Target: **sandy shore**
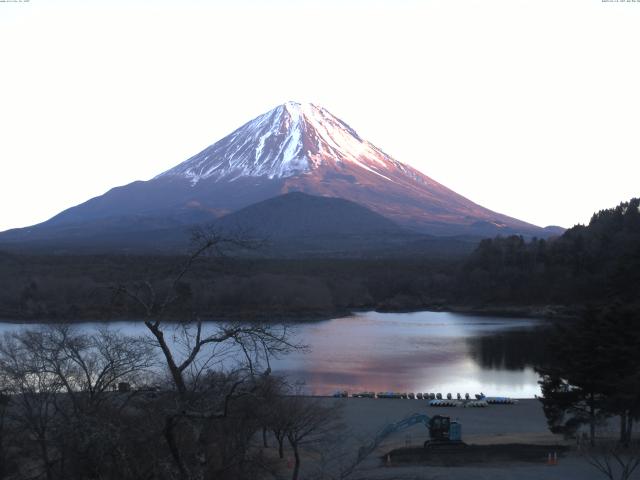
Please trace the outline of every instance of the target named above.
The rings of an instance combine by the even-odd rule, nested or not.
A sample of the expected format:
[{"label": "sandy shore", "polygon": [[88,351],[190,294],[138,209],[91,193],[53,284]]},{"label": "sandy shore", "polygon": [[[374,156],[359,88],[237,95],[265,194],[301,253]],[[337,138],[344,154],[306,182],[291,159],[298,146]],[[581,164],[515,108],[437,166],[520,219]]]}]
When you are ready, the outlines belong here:
[{"label": "sandy shore", "polygon": [[[366,443],[385,425],[396,422],[413,413],[423,413],[430,416],[439,414],[449,416],[461,422],[463,440],[468,444],[483,444],[518,443],[544,445],[574,445],[549,432],[540,402],[534,399],[521,400],[516,405],[493,405],[485,408],[429,407],[425,401],[393,399],[327,399],[320,401],[342,405],[345,429],[338,442],[342,452],[357,452],[358,447]],[[377,450],[367,458],[349,478],[354,479],[446,479],[456,480],[483,479],[498,480],[515,478],[524,480],[553,479],[574,479],[597,480],[601,475],[573,450],[560,457],[557,465],[550,466],[543,460],[538,464],[530,462],[507,462],[449,467],[437,467],[421,465],[401,466],[387,466],[381,459],[386,453],[396,448],[422,445],[428,438],[428,430],[422,425],[415,426],[387,437]]]}]

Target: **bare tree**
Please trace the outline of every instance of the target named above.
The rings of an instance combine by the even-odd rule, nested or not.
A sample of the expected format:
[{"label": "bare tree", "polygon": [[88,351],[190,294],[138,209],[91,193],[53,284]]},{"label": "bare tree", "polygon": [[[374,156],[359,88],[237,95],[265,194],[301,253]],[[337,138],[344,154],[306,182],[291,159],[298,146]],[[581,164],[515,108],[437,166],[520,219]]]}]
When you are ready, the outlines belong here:
[{"label": "bare tree", "polygon": [[9,397],[0,389],[0,478],[4,478],[8,473],[7,465],[8,461],[7,446],[6,442],[7,434],[6,422],[5,422],[7,411],[7,407],[9,403]]},{"label": "bare tree", "polygon": [[278,454],[280,459],[284,459],[284,444],[290,419],[289,418],[289,414],[285,407],[285,402],[281,399],[277,399],[276,401],[272,402],[270,411],[267,417],[268,427],[273,434],[278,444]]},{"label": "bare tree", "polygon": [[[208,255],[223,256],[227,248],[255,248],[259,243],[254,240],[247,240],[238,235],[226,236],[214,230],[198,229],[194,231],[192,252],[170,282],[169,288],[161,295],[149,280],[129,285],[120,285],[114,288],[115,294],[127,297],[141,308],[145,325],[154,338],[163,355],[165,363],[177,392],[183,396],[196,387],[200,373],[216,363],[231,359],[241,363],[252,375],[261,367],[270,371],[269,358],[303,347],[290,342],[289,328],[285,325],[233,322],[204,324],[200,316],[191,310],[184,309],[177,324],[168,326],[164,320],[167,312],[175,303],[185,299],[189,288],[183,281],[199,260]],[[166,338],[169,333],[173,338]]]},{"label": "bare tree", "polygon": [[340,407],[336,404],[328,405],[323,401],[296,395],[283,397],[279,407],[289,419],[285,427],[286,437],[293,451],[294,459],[294,467],[291,480],[298,480],[301,463],[301,449],[305,446],[309,446],[321,442],[324,436],[336,430],[337,426],[337,420],[340,416]]},{"label": "bare tree", "polygon": [[13,337],[38,360],[43,372],[56,377],[71,400],[76,411],[98,408],[105,399],[108,392],[114,391],[120,382],[135,384],[144,375],[148,375],[155,360],[154,351],[140,339],[105,328],[100,328],[91,333],[81,333],[68,325],[55,325],[37,330],[30,330],[17,334]]},{"label": "bare tree", "polygon": [[[349,478],[356,473],[359,467],[368,457],[366,453],[371,445],[372,439],[365,435],[358,435],[343,428],[337,428],[324,436],[318,446],[317,453],[319,460],[319,467],[316,475],[310,478],[321,480],[343,480]],[[356,450],[354,446],[359,444],[363,446]]]},{"label": "bare tree", "polygon": [[[234,322],[205,323],[198,314],[188,307],[189,288],[185,281],[198,261],[207,255],[223,256],[226,248],[255,248],[256,241],[247,241],[240,236],[225,236],[210,230],[197,230],[194,235],[194,246],[192,252],[170,282],[163,294],[149,281],[115,287],[114,292],[131,300],[140,308],[144,318],[144,323],[162,354],[171,382],[177,394],[172,404],[165,409],[163,435],[180,477],[185,479],[202,477],[203,473],[211,464],[206,443],[208,428],[203,428],[214,420],[228,419],[231,401],[260,395],[258,378],[268,376],[271,371],[270,358],[303,347],[292,342],[289,329],[286,325]],[[172,323],[166,321],[167,315],[176,305],[180,306],[180,321]]]},{"label": "bare tree", "polygon": [[587,462],[605,477],[611,480],[629,480],[640,465],[640,443],[636,442],[632,442],[626,446],[619,442],[609,442],[603,441],[593,446],[584,444],[580,446],[580,452]]},{"label": "bare tree", "polygon": [[[271,376],[270,358],[302,347],[292,342],[288,326],[234,322],[207,324],[188,307],[189,287],[183,280],[201,257],[210,252],[217,253],[228,240],[216,235],[200,234],[198,246],[161,295],[160,288],[148,282],[117,286],[113,291],[132,300],[142,309],[145,324],[152,338],[137,339],[104,328],[88,334],[65,325],[7,335],[0,343],[0,383],[7,391],[9,419],[13,431],[18,432],[13,443],[23,465],[35,467],[29,476],[44,476],[47,480],[85,478],[178,478],[187,479],[218,478],[255,478],[271,466],[251,444],[257,433],[267,425],[266,417],[273,399],[279,395],[279,381]],[[134,391],[125,394],[113,392],[121,381],[141,386],[153,372],[159,358],[168,375],[167,388],[154,392]],[[170,322],[166,319],[177,311],[184,314],[184,321]]]},{"label": "bare tree", "polygon": [[[0,343],[0,378],[9,395],[8,418],[20,440],[12,445],[15,450],[21,448],[23,458],[28,459],[33,449],[31,445],[35,440],[40,454],[40,469],[46,478],[86,478],[87,472],[105,467],[105,462],[100,462],[108,455],[118,455],[119,443],[127,427],[122,420],[122,412],[133,393],[115,395],[113,391],[119,381],[134,382],[152,363],[154,352],[146,345],[128,337],[104,328],[92,333],[81,333],[70,327],[62,325],[6,334]],[[117,471],[118,462],[114,462],[110,470]],[[25,459],[22,464],[34,464]],[[122,479],[127,475],[117,474]]]},{"label": "bare tree", "polygon": [[9,412],[10,419],[16,426],[17,430],[23,432],[22,438],[28,443],[35,442],[35,449],[30,447],[25,450],[39,452],[39,461],[37,467],[48,480],[54,480],[54,468],[57,458],[56,454],[51,449],[52,432],[58,419],[56,404],[56,398],[63,387],[59,379],[47,372],[39,355],[25,346],[16,335],[5,334],[4,338],[0,342],[0,377],[1,383],[11,399],[11,404]]}]

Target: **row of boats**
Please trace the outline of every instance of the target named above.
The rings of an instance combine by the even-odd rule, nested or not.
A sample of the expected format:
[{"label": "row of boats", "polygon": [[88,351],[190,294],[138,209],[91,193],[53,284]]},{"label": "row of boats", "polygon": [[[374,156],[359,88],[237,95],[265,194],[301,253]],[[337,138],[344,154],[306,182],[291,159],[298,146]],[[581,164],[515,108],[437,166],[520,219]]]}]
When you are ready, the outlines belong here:
[{"label": "row of boats", "polygon": [[429,405],[435,407],[486,407],[493,404],[517,404],[519,400],[507,397],[486,397],[479,399],[445,399],[439,400],[437,399],[429,401]]},{"label": "row of boats", "polygon": [[365,398],[396,399],[408,399],[429,400],[429,406],[454,406],[477,407],[485,407],[491,404],[515,404],[518,400],[507,397],[487,397],[483,393],[475,394],[473,399],[467,392],[463,397],[459,392],[455,399],[452,394],[448,393],[444,398],[441,393],[429,392],[420,392],[416,393],[410,392],[379,392],[377,393],[370,391],[357,392],[350,395],[348,391],[344,390],[335,392],[333,396],[337,398]]}]

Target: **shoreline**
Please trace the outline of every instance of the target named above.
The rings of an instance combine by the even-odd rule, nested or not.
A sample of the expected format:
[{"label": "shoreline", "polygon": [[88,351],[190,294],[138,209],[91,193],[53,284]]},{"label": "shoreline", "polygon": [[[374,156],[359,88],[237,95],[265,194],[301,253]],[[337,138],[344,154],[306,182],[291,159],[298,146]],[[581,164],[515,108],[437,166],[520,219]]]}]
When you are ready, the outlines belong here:
[{"label": "shoreline", "polygon": [[[298,396],[308,398],[330,399],[341,400],[370,400],[407,402],[428,402],[431,400],[417,399],[389,398],[380,398],[376,397],[374,398],[366,397],[368,398],[352,397],[335,397],[331,395],[324,395],[303,394],[299,395],[287,395],[290,396]],[[539,401],[539,397],[506,397],[519,402]],[[452,408],[473,408],[471,407],[465,407],[461,405],[454,407],[437,407],[431,406],[427,403],[426,407],[437,409]],[[504,405],[498,404],[490,404],[489,407],[481,407],[484,408],[501,407]],[[507,408],[511,404],[505,404]]]},{"label": "shoreline", "polygon": [[[543,336],[538,330],[548,328],[548,321],[531,319],[475,317],[452,313],[432,313],[426,311],[415,314],[359,314],[355,317],[335,318],[330,321],[310,320],[306,323],[273,324],[269,327],[281,331],[288,330],[294,342],[307,348],[271,360],[274,374],[288,377],[291,382],[304,382],[297,393],[330,398],[336,392],[345,390],[352,394],[365,391],[384,392],[440,392],[445,399],[450,392],[456,400],[458,391],[464,397],[466,392],[473,394],[484,392],[487,396],[502,396],[516,398],[533,398],[540,393],[533,367],[538,357],[531,345],[537,345]],[[71,323],[69,327],[80,333],[91,334],[101,328],[108,328],[130,336],[143,337],[149,334],[142,319],[126,318],[107,323],[103,321]],[[14,322],[0,324],[0,332],[40,331],[56,327],[56,322],[44,324]],[[495,373],[495,359],[501,359],[507,354],[516,362],[497,368],[504,373]],[[204,322],[202,331],[213,331],[224,324]],[[167,320],[164,325],[167,332],[180,327],[180,323]],[[515,342],[516,347],[508,347],[504,341]],[[381,348],[373,353],[371,345],[377,345]],[[415,408],[421,403],[408,403]]]},{"label": "shoreline", "polygon": [[[202,322],[234,322],[288,324],[312,323],[347,317],[357,313],[368,312],[387,313],[447,312],[472,315],[557,320],[572,320],[577,318],[584,309],[578,306],[558,305],[527,305],[475,306],[459,304],[428,304],[423,306],[399,307],[393,308],[383,305],[334,310],[323,312],[275,312],[271,314],[252,312],[233,313],[229,312],[204,317]],[[0,313],[0,323],[13,324],[64,324],[87,323],[110,323],[143,321],[143,318],[125,318],[116,316],[109,318],[77,318],[73,319],[49,317],[32,318],[23,318],[13,315],[5,317]],[[170,316],[162,320],[169,322],[185,321],[179,317]]]}]

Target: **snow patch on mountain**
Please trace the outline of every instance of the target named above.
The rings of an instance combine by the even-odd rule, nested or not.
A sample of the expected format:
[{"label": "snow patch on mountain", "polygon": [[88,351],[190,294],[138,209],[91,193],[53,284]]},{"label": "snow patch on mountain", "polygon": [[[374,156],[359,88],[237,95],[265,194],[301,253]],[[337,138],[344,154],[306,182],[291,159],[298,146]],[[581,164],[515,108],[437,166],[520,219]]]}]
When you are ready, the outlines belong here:
[{"label": "snow patch on mountain", "polygon": [[307,174],[323,165],[349,163],[390,181],[389,171],[411,176],[410,170],[360,137],[353,129],[323,108],[310,103],[287,102],[247,123],[226,137],[175,167],[160,174],[156,178],[174,176],[186,178],[194,185],[205,179],[233,181],[241,177],[252,177],[285,178],[301,174]]}]

